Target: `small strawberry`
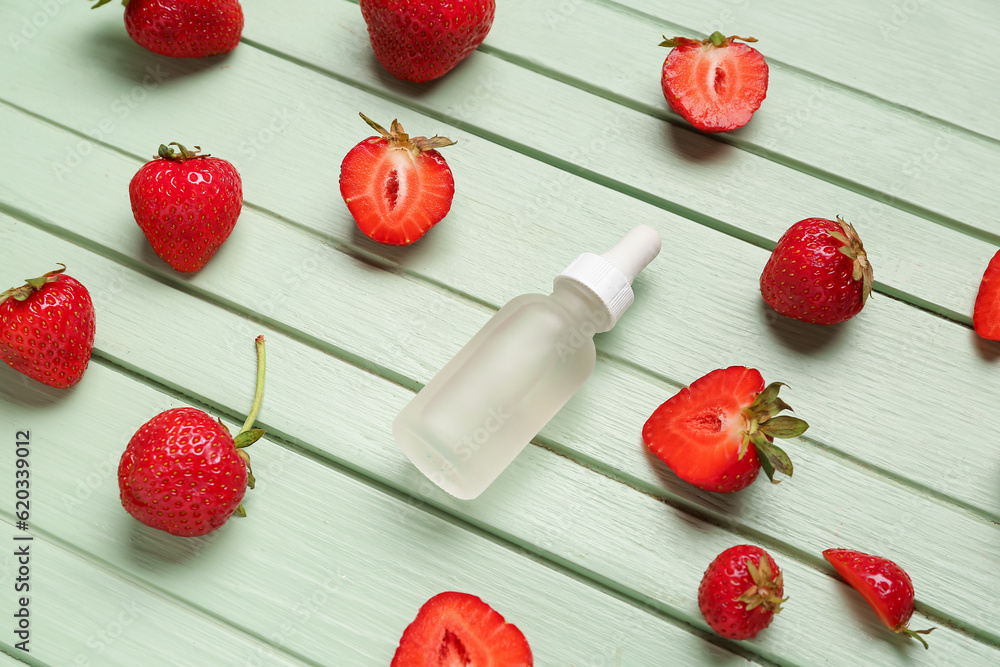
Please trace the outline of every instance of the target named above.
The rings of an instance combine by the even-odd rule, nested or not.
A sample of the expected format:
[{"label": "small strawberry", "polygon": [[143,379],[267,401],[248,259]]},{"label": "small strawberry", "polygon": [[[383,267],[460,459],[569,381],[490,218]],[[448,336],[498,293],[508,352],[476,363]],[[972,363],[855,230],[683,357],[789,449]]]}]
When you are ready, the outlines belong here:
[{"label": "small strawberry", "polygon": [[873,272],[860,238],[852,225],[838,217],[836,222],[820,218],[809,218],[793,224],[779,240],[763,270],[760,280],[760,287],[763,298],[778,313],[800,321],[818,324],[836,324],[852,318],[861,311],[871,291]]},{"label": "small strawberry", "polygon": [[495,11],[495,0],[361,0],[360,7],[367,26],[376,58],[392,75],[400,79],[420,83],[441,77],[469,55],[483,42],[493,23]]},{"label": "small strawberry", "polygon": [[533,665],[533,657],[528,642],[517,627],[506,622],[501,615],[476,596],[457,592],[444,592],[433,597],[422,606],[413,622],[406,628],[390,667],[448,667],[452,666],[483,667],[529,667]]},{"label": "small strawberry", "polygon": [[768,553],[759,547],[748,545],[737,545],[724,551],[713,560],[703,576],[698,593],[699,608],[708,625],[718,634],[729,639],[740,640],[753,638],[762,630],[770,625],[775,614],[780,612],[782,603],[787,600],[783,596],[783,579],[780,569]]},{"label": "small strawberry", "polygon": [[793,466],[786,453],[773,444],[773,438],[791,438],[802,434],[809,427],[805,421],[789,416],[777,416],[779,412],[791,408],[777,396],[783,383],[773,383],[766,387],[758,370],[735,366],[710,372],[673,396],[655,410],[643,427],[643,439],[652,451],[682,479],[704,490],[726,493],[742,490],[755,480],[761,467],[773,483],[775,470],[792,476]]},{"label": "small strawberry", "polygon": [[390,132],[360,113],[363,119],[382,136],[371,136],[360,142],[346,155],[341,166],[340,185],[341,193],[360,229],[375,242],[392,245],[409,245],[417,240],[449,212],[454,194],[454,178],[446,162],[436,149],[454,144],[452,140],[442,137],[409,137],[397,120],[393,121]]},{"label": "small strawberry", "polygon": [[207,155],[198,155],[199,146],[193,152],[176,143],[178,151],[161,144],[157,157],[140,168],[130,183],[129,191],[134,217],[158,256],[179,272],[188,273],[198,271],[209,261],[233,230],[242,208],[242,187],[240,175],[228,161]]},{"label": "small strawberry", "polygon": [[664,95],[671,108],[700,131],[713,133],[730,131],[745,126],[766,96],[768,83],[768,67],[762,54],[754,48],[735,41],[756,42],[756,38],[726,37],[716,30],[707,40],[697,40],[683,37],[665,38],[660,46],[673,47],[663,65],[661,83]]},{"label": "small strawberry", "polygon": [[905,571],[891,560],[851,550],[839,549],[826,549],[823,554],[845,581],[861,593],[886,627],[896,633],[905,634],[920,641],[928,649],[928,644],[920,635],[930,633],[933,629],[913,631],[905,626],[914,612],[914,590],[911,579]]},{"label": "small strawberry", "polygon": [[89,363],[95,338],[95,312],[89,292],[81,283],[64,273],[65,266],[61,269],[52,271],[38,278],[27,280],[25,285],[8,290],[0,295],[0,358],[14,369],[44,384],[58,388],[69,388],[80,381]]},{"label": "small strawberry", "polygon": [[178,408],[165,411],[147,422],[134,434],[120,460],[118,475],[121,502],[125,510],[140,522],[173,535],[188,537],[204,535],[222,526],[234,512],[245,517],[241,502],[248,488],[254,488],[255,482],[250,466],[249,456],[244,449],[265,435],[263,430],[252,428],[262,401],[265,364],[264,339],[260,335],[256,340],[258,359],[257,386],[253,405],[244,426],[234,440],[224,425],[201,410],[190,408]]},{"label": "small strawberry", "polygon": [[998,251],[990,261],[984,273],[979,289],[974,308],[973,322],[976,333],[985,338],[993,340],[1000,340],[1000,251]]},{"label": "small strawberry", "polygon": [[[236,48],[244,25],[244,16],[239,0],[121,0],[125,8],[125,21],[127,32],[136,43],[152,52],[171,57],[202,57],[227,53]],[[97,0],[93,10],[108,3],[112,0]]]}]

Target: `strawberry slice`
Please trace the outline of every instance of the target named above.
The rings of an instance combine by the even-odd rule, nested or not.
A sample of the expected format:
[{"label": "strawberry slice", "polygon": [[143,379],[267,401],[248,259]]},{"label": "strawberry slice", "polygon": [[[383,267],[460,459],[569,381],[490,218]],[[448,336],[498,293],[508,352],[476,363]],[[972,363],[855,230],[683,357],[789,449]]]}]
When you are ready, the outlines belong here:
[{"label": "strawberry slice", "polygon": [[406,628],[390,667],[529,667],[533,665],[532,653],[526,639],[517,627],[505,622],[504,618],[478,597],[461,592],[444,592],[433,597],[422,606],[413,622]]},{"label": "strawberry slice", "polygon": [[454,179],[446,162],[436,149],[454,144],[452,140],[442,137],[409,137],[396,119],[388,131],[360,113],[363,119],[381,135],[367,138],[356,145],[343,160],[340,178],[341,193],[360,230],[376,242],[391,245],[409,245],[417,240],[449,212],[454,194]]},{"label": "strawberry slice", "polygon": [[727,37],[716,31],[706,40],[696,40],[682,37],[664,38],[661,46],[674,47],[664,62],[661,79],[664,95],[670,106],[697,129],[706,132],[725,132],[739,128],[747,123],[766,97],[769,69],[762,54],[748,45],[734,41],[756,42],[756,38]]},{"label": "strawberry slice", "polygon": [[860,592],[885,626],[896,633],[904,634],[921,642],[928,649],[928,644],[920,635],[930,633],[934,628],[926,630],[911,630],[906,626],[914,610],[914,590],[911,579],[903,569],[891,560],[847,549],[827,549],[822,553],[847,583]]},{"label": "strawberry slice", "polygon": [[1000,251],[998,251],[990,261],[982,279],[977,297],[975,302],[973,320],[975,331],[982,337],[993,340],[1000,340]]},{"label": "strawberry slice", "polygon": [[782,383],[773,383],[765,388],[761,374],[755,369],[735,366],[710,372],[682,390],[657,408],[644,425],[642,438],[652,451],[682,479],[704,490],[727,493],[743,489],[755,480],[761,467],[773,482],[775,469],[791,476],[794,467],[785,452],[773,444],[773,437],[789,438],[801,435],[808,426],[804,421],[788,416],[777,416],[780,411],[791,408],[777,397]]}]

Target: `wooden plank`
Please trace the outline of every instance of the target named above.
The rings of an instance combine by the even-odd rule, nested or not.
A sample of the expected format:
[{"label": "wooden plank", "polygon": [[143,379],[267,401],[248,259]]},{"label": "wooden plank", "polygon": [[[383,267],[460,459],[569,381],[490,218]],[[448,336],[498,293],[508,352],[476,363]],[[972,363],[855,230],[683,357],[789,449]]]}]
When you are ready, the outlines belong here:
[{"label": "wooden plank", "polygon": [[[602,352],[649,369],[676,384],[688,383],[713,368],[735,363],[755,365],[770,379],[781,379],[804,391],[795,404],[804,416],[815,415],[810,438],[830,451],[873,464],[882,473],[913,482],[994,519],[1000,495],[990,468],[979,463],[989,458],[989,446],[980,433],[1000,426],[990,406],[1000,390],[992,371],[991,345],[977,345],[969,330],[885,298],[875,297],[861,316],[846,326],[820,329],[777,317],[758,299],[757,273],[766,260],[766,252],[677,217],[637,206],[629,199],[593,196],[582,218],[569,209],[549,227],[492,227],[465,221],[465,229],[444,226],[411,254],[397,253],[402,265],[488,303],[546,288],[553,274],[571,261],[577,249],[566,248],[565,230],[574,221],[592,249],[609,246],[621,231],[606,222],[625,216],[630,222],[654,224],[668,240],[668,250],[637,282],[638,301],[617,330],[598,338]],[[391,370],[395,379],[409,384],[426,382],[480,325],[487,311],[462,316],[463,304],[444,296],[432,308],[401,296],[397,278],[317,243],[316,238],[248,211],[218,258],[196,277],[182,282],[191,289],[209,290],[225,303],[238,303],[243,310],[291,324],[303,335],[325,341],[359,363]],[[4,119],[26,129],[13,134],[12,143],[29,136],[31,149],[39,159],[0,180],[0,199],[36,213],[52,223],[122,254],[158,266],[116,195],[138,163],[95,147],[86,166],[67,174],[61,187],[88,216],[68,219],[62,202],[31,186],[79,138],[57,132],[42,140],[43,127],[7,110]],[[909,389],[918,379],[922,386],[949,386],[963,404],[948,403],[954,422],[929,422],[921,416],[941,412],[939,396]],[[294,292],[308,278],[339,316],[329,318],[315,312],[307,295]],[[273,245],[282,238],[267,272],[235,259]],[[936,455],[937,442],[960,441],[969,456],[942,459]],[[829,420],[830,405],[848,405],[854,420]],[[692,276],[699,278],[685,300],[673,296]],[[474,210],[483,210],[478,200],[462,195]],[[345,230],[336,242],[350,243],[350,232]],[[367,307],[369,302],[384,304],[378,313]],[[556,259],[536,254],[549,247]],[[719,274],[720,258],[725,258],[726,274]],[[968,371],[954,378],[955,366]],[[447,323],[446,336],[438,323]]]},{"label": "wooden plank", "polygon": [[[772,68],[767,99],[750,124],[737,132],[714,137],[901,208],[931,217],[974,234],[987,234],[995,245],[1000,227],[992,214],[996,173],[990,166],[1000,162],[1000,142],[985,140],[907,110],[887,106],[877,100],[778,64]],[[666,104],[659,84],[659,67],[669,50],[657,47],[661,32],[680,28],[651,24],[647,17],[620,11],[619,7],[587,2],[511,0],[499,16],[489,36],[488,50],[656,117],[679,119]],[[812,12],[793,12],[779,23],[760,24],[768,36],[757,46],[769,57],[771,36],[787,36],[779,29],[811,16]],[[963,95],[948,101],[952,107],[983,105],[978,91],[962,80]],[[894,82],[928,71],[926,58],[918,58],[893,73]],[[690,143],[701,155],[724,154],[726,150],[705,141]],[[880,213],[874,208],[852,213],[859,221],[874,224]],[[266,25],[280,9],[268,6],[257,19]],[[675,128],[665,131],[676,139],[665,149],[675,149],[684,133]],[[772,1],[759,8],[761,16],[774,12]],[[842,16],[840,5],[822,10]],[[874,47],[896,50],[896,41]],[[853,69],[842,74],[850,80],[859,72]],[[711,11],[699,3],[697,12]],[[862,70],[882,72],[882,67]],[[832,63],[844,65],[839,56]],[[817,53],[799,48],[798,53]]]},{"label": "wooden plank", "polygon": [[[882,100],[940,118],[996,140],[1000,138],[1000,123],[988,109],[1000,101],[1000,92],[995,85],[995,71],[981,64],[997,62],[1000,51],[992,33],[999,15],[996,3],[986,0],[964,0],[959,3],[941,3],[919,0],[879,3],[857,0],[804,7],[793,0],[708,0],[697,3],[650,2],[643,0],[594,0],[599,3],[647,19],[656,30],[668,26],[687,33],[720,30],[729,34],[752,34],[768,44],[768,53],[782,66],[804,70]],[[959,50],[932,47],[941,43],[945,33],[959,40],[977,44],[977,58],[969,58]],[[568,0],[566,13],[589,4],[582,0]]]},{"label": "wooden plank", "polygon": [[[236,160],[252,203],[345,239],[358,239],[336,189],[341,156],[369,131],[355,116],[363,108],[386,116],[403,115],[410,130],[454,135],[460,142],[450,162],[462,197],[441,229],[456,228],[448,240],[420,247],[451,245],[457,237],[482,254],[485,219],[501,233],[499,249],[534,225],[551,231],[549,249],[565,245],[565,229],[606,230],[610,220],[586,221],[587,199],[578,204],[577,187],[589,189],[597,199],[614,195],[606,188],[581,185],[570,175],[578,173],[656,204],[642,215],[663,218],[662,206],[764,246],[774,242],[792,222],[813,215],[843,215],[857,224],[870,251],[879,289],[966,322],[984,268],[996,246],[965,236],[748,153],[714,142],[681,129],[676,136],[659,120],[483,54],[475,54],[442,85],[424,91],[389,80],[374,61],[356,6],[344,2],[313,12],[312,31],[289,39],[273,29],[281,22],[249,23],[246,34],[320,65],[388,98],[389,102],[246,48],[234,53],[215,77],[204,77],[195,64],[173,62],[124,48],[96,54],[103,66],[68,72],[99,36],[119,29],[116,22],[86,28],[57,16],[39,39],[52,40],[50,50],[0,63],[0,73],[16,84],[5,98],[136,155],[150,155],[161,141],[193,135],[210,138],[210,150]],[[73,141],[47,167],[59,178],[87,161]],[[69,78],[78,107],[67,111],[60,91],[40,84],[48,71]],[[533,167],[484,137],[565,167],[569,172]],[[457,130],[414,113],[400,114],[402,104],[455,120],[463,129]],[[427,250],[389,255],[436,266],[441,262]],[[521,110],[524,97],[547,99],[547,104]],[[156,82],[150,70],[164,81],[148,92],[141,82]],[[495,169],[513,158],[519,161],[514,169]],[[680,141],[676,151],[665,151],[663,143]],[[524,274],[522,266],[510,264],[506,272]],[[185,102],[190,95],[202,101],[197,108]],[[484,183],[491,189],[476,191],[473,183]],[[303,191],[329,194],[303,198]],[[572,133],[549,128],[574,127]]]},{"label": "wooden plank", "polygon": [[[77,667],[208,665],[272,665],[290,667],[306,664],[274,648],[266,641],[251,637],[219,619],[203,614],[164,595],[117,576],[66,546],[32,531],[25,533],[16,530],[11,523],[3,523],[3,536],[7,544],[30,546],[29,604],[30,632],[27,655],[7,645],[6,649],[31,660],[30,664],[63,665]],[[0,404],[0,422],[6,434],[24,425],[24,417],[11,414],[9,402]],[[13,549],[3,556],[4,581],[13,582],[15,568]],[[36,476],[33,491],[39,494],[50,483],[49,478]],[[30,542],[12,542],[11,537],[27,535],[33,538]],[[4,461],[5,479],[13,479],[10,463]],[[46,459],[33,449],[31,460],[34,464]],[[37,434],[52,434],[42,423],[40,429],[31,428]],[[13,592],[4,603],[5,609],[16,602]],[[39,439],[32,443],[38,446],[58,444]],[[118,544],[124,556],[129,554],[129,544]],[[83,478],[70,481],[88,488]],[[3,664],[21,664],[9,656]],[[4,642],[11,641],[5,632]],[[44,421],[33,415],[31,420]]]},{"label": "wooden plank", "polygon": [[[39,655],[51,664],[68,665],[77,653],[92,659],[90,664],[165,664],[134,659],[154,649],[184,665],[289,664],[266,645],[277,647],[312,665],[387,665],[405,628],[425,600],[442,590],[462,590],[482,596],[525,632],[538,664],[653,664],[666,653],[690,665],[702,660],[724,665],[746,664],[747,660],[701,639],[694,633],[502,546],[322,463],[263,440],[252,446],[253,464],[259,483],[246,497],[247,519],[234,519],[205,538],[176,538],[140,525],[121,509],[114,469],[132,431],[160,410],[185,404],[96,362],[76,389],[63,393],[31,382],[22,386],[9,368],[0,369],[0,430],[29,427],[32,434],[33,520],[35,531],[70,543],[87,561],[104,563],[115,576],[103,575],[88,563],[68,562],[57,547],[39,550],[36,571],[41,583],[37,594]],[[312,419],[323,422],[334,441],[361,445],[371,440],[390,405],[398,406],[409,392],[383,381],[355,402],[347,401]],[[137,598],[144,614],[113,648],[114,661],[91,654],[90,637],[114,621],[122,606]],[[233,634],[233,628],[262,641],[244,640],[229,657],[221,653],[232,641],[213,648],[212,634]],[[270,346],[273,369],[279,373],[283,356],[280,344]],[[351,379],[321,378],[349,395]],[[0,477],[12,477],[12,461],[4,456]],[[366,398],[387,403],[372,417]],[[69,610],[93,603],[93,614],[72,614]]]},{"label": "wooden plank", "polygon": [[[479,501],[461,503],[436,490],[397,452],[387,425],[410,394],[277,333],[267,332],[271,362],[262,423],[282,438],[519,544],[557,559],[689,623],[703,625],[692,596],[706,562],[719,550],[749,538],[738,533],[759,518],[763,521],[747,532],[774,531],[774,517],[786,528],[775,537],[780,541],[808,534],[808,543],[781,557],[781,564],[800,587],[799,599],[810,600],[809,608],[781,616],[782,623],[802,625],[776,643],[761,638],[761,656],[780,662],[782,656],[797,664],[814,664],[816,646],[801,648],[792,646],[817,623],[844,629],[832,642],[847,642],[832,664],[847,664],[850,655],[869,650],[869,637],[856,636],[859,610],[844,606],[839,589],[818,567],[818,551],[841,537],[855,539],[862,533],[883,549],[890,544],[907,555],[906,566],[916,578],[921,601],[963,626],[974,616],[986,636],[995,631],[996,599],[974,591],[992,589],[993,569],[985,562],[969,562],[941,572],[938,550],[954,549],[953,558],[982,558],[984,549],[995,537],[995,527],[944,514],[916,494],[893,495],[891,485],[871,486],[853,470],[818,470],[830,464],[821,457],[810,458],[817,474],[804,476],[807,487],[801,495],[783,499],[783,491],[799,484],[799,479],[774,490],[758,484],[747,496],[720,499],[696,494],[663,476],[662,468],[645,473],[671,490],[662,494],[648,481],[641,493],[541,448],[529,448]],[[110,349],[188,395],[214,397],[232,417],[245,409],[253,374],[247,349],[225,345],[224,338],[251,340],[261,327],[238,319],[202,300],[196,300],[137,276],[128,281],[130,292],[154,295],[137,306],[120,300],[109,303],[99,347]],[[623,448],[637,469],[643,456],[632,416],[622,404],[633,397],[618,380],[615,389],[603,389],[598,396],[585,390],[552,425],[556,431],[570,431],[574,439],[591,441],[591,452]],[[934,535],[921,531],[921,523],[879,538],[886,525],[858,510],[872,500],[877,507],[897,508],[901,503],[923,513]],[[856,504],[845,504],[813,517],[809,511],[793,511],[785,504],[816,497],[825,505],[846,479],[857,487]],[[16,237],[25,246],[19,262],[38,261],[39,248],[71,254],[69,246],[29,229]],[[139,325],[163,310],[188,313],[170,331],[157,331]],[[72,261],[88,273],[118,275],[118,269],[79,250]],[[965,646],[971,661],[993,660],[992,648]],[[190,351],[165,357],[157,351],[180,344]],[[607,410],[596,409],[595,400],[618,397]],[[261,481],[268,476],[267,464],[254,464]],[[220,342],[207,351],[199,338]],[[878,634],[873,618],[864,634]],[[653,494],[667,497],[671,505],[660,503]],[[662,576],[666,562],[673,576]],[[702,563],[690,554],[706,554]]]}]

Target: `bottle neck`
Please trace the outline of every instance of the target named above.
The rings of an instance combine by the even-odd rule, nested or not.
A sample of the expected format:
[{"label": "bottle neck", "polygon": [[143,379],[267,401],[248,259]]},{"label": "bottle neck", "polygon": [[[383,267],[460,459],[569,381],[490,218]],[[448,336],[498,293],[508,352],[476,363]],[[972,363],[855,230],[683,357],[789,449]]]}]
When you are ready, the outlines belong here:
[{"label": "bottle neck", "polygon": [[551,297],[555,302],[563,308],[578,325],[587,325],[596,333],[608,331],[612,326],[610,314],[607,307],[596,294],[573,280],[561,280],[556,282]]}]

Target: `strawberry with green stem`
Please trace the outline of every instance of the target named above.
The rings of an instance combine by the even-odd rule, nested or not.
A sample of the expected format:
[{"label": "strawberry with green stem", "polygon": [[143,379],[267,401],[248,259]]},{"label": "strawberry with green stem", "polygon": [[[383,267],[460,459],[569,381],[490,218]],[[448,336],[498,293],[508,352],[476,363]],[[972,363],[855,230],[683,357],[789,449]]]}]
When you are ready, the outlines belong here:
[{"label": "strawberry with green stem", "polygon": [[89,292],[81,283],[64,273],[66,267],[60,263],[61,268],[27,281],[24,285],[0,293],[0,359],[21,373],[47,385],[58,388],[70,388],[80,381],[89,363],[92,353],[95,335],[95,311]]},{"label": "strawberry with green stem", "polygon": [[792,438],[801,435],[809,426],[804,420],[778,413],[792,409],[777,396],[783,383],[775,382],[766,387],[759,370],[735,366],[713,371],[684,388],[657,408],[643,426],[643,439],[652,452],[684,480],[704,490],[727,493],[743,489],[755,480],[761,468],[773,483],[776,471],[792,476],[793,466],[787,454],[773,443],[774,438]]},{"label": "strawberry with green stem", "polygon": [[242,209],[242,182],[239,174],[231,163],[221,158],[200,154],[198,145],[193,151],[173,141],[169,146],[160,144],[157,156],[138,170],[130,183],[129,194],[135,220],[158,256],[179,272],[190,273],[202,269],[228,238],[234,228]]},{"label": "strawberry with green stem", "polygon": [[265,431],[253,427],[262,403],[265,368],[264,337],[256,338],[258,366],[254,401],[245,423],[234,439],[223,424],[203,411],[192,408],[176,408],[161,413],[142,426],[131,439],[120,461],[118,475],[121,501],[125,510],[142,523],[171,534],[186,537],[204,535],[222,526],[232,514],[246,515],[241,503],[247,489],[256,486],[246,449],[263,436]]},{"label": "strawberry with green stem", "polygon": [[454,195],[454,179],[446,161],[436,149],[457,143],[445,137],[410,137],[396,119],[388,131],[364,115],[358,114],[380,135],[367,138],[352,148],[342,162],[340,180],[341,193],[360,230],[375,242],[391,245],[409,245],[420,238],[449,212]]},{"label": "strawberry with green stem", "polygon": [[665,97],[671,108],[700,131],[712,133],[731,131],[745,125],[759,108],[767,93],[769,70],[763,55],[755,49],[741,42],[757,42],[753,37],[725,36],[716,30],[708,39],[698,40],[682,37],[667,38],[659,45],[672,48],[663,65],[661,76],[661,86]]},{"label": "strawberry with green stem", "polygon": [[873,270],[859,235],[853,226],[838,216],[836,221],[820,218],[808,218],[795,223],[779,239],[761,274],[760,289],[765,302],[779,314],[804,322],[827,325],[841,323],[857,315],[865,305],[872,289]]},{"label": "strawberry with green stem", "polygon": [[926,650],[929,646],[921,635],[929,634],[934,628],[923,630],[912,630],[906,626],[913,614],[915,597],[913,585],[909,576],[899,565],[888,559],[852,550],[836,548],[824,550],[823,555],[847,583],[860,592],[885,626],[892,631],[920,641]]},{"label": "strawberry with green stem", "polygon": [[[190,57],[197,58],[227,53],[233,50],[238,45],[244,24],[243,10],[238,0],[122,0],[125,10],[125,21],[127,32],[136,43],[152,52],[169,57]],[[112,0],[97,0],[92,10],[107,4]]]},{"label": "strawberry with green stem", "polygon": [[715,558],[706,570],[699,587],[698,596],[699,608],[706,621],[715,632],[724,637],[736,640],[751,639],[771,623],[775,614],[780,612],[784,598],[783,575],[772,557],[763,549],[750,545],[737,545],[724,551]]}]

